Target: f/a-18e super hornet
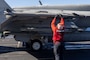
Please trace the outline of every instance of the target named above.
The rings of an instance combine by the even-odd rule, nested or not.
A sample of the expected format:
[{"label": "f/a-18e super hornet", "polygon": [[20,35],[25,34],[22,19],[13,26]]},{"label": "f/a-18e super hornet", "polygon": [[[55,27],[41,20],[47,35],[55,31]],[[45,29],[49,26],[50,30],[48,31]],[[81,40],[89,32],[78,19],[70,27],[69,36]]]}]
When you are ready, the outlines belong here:
[{"label": "f/a-18e super hornet", "polygon": [[87,44],[83,43],[83,41],[86,42],[84,41],[89,41],[90,39],[90,28],[89,30],[90,24],[90,5],[66,5],[50,6],[48,5],[44,6],[40,0],[39,0],[40,4],[40,6],[23,7],[15,8],[11,8],[4,0],[0,0],[0,31],[3,32],[3,35],[7,35],[9,33],[14,35],[15,40],[23,42],[27,45],[26,46],[30,47],[32,50],[36,50],[36,51],[41,49],[43,46],[44,44],[45,46],[45,41],[48,40],[46,43],[48,43],[53,40],[51,40],[52,32],[50,26],[51,21],[54,17],[55,15],[59,14],[63,15],[65,22],[65,33],[64,40],[66,43],[66,49],[67,47],[73,49],[73,46],[69,46],[68,44],[75,45],[74,47],[76,50],[75,46],[79,48],[81,48],[81,44],[83,46],[85,44],[87,47],[90,43]]}]

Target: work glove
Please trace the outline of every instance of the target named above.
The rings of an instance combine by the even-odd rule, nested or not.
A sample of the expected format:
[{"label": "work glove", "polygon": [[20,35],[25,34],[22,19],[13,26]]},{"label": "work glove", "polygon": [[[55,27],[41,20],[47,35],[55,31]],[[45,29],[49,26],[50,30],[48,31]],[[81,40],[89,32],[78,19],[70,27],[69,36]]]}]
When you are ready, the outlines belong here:
[{"label": "work glove", "polygon": [[57,18],[58,14],[57,16],[56,14],[54,18]]},{"label": "work glove", "polygon": [[59,17],[63,18],[63,15],[61,14],[59,14]]}]

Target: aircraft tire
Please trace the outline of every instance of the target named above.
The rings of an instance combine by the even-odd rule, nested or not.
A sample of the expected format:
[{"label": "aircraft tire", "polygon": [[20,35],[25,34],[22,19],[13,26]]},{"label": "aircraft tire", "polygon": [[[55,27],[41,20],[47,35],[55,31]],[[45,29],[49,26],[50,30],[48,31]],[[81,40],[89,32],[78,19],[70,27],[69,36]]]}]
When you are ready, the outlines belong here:
[{"label": "aircraft tire", "polygon": [[42,45],[41,41],[37,40],[33,40],[29,43],[27,43],[27,49],[29,47],[31,51],[38,51],[42,50]]}]

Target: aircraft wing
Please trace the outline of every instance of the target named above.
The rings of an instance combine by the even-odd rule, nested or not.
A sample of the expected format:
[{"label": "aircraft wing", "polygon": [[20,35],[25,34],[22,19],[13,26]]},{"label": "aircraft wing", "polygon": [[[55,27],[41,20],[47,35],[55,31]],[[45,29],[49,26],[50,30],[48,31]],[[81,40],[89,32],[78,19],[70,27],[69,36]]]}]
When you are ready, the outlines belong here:
[{"label": "aircraft wing", "polygon": [[[33,21],[32,20],[35,20],[34,23],[36,21],[42,22],[43,19],[45,23],[45,21],[48,22],[49,21],[50,22],[49,20],[52,20],[56,14],[57,15],[57,14],[62,14],[63,15],[64,19],[80,18],[80,17],[90,16],[89,12],[90,13],[89,11],[88,12],[87,11],[69,11],[69,10],[64,10],[62,11],[62,10],[49,10],[47,9],[47,10],[40,10],[39,8],[38,10],[28,10],[27,12],[26,10],[23,11],[23,10],[21,11],[20,9],[19,11],[14,11],[13,14],[10,15],[10,14],[5,14],[12,17],[8,17],[7,21],[6,21],[3,24],[1,24],[2,27],[6,26],[7,25],[7,22],[9,24],[9,22],[16,21],[18,20],[18,21],[27,21],[27,22],[29,21],[33,23]],[[86,13],[88,13],[86,14]],[[39,20],[40,20],[40,21]],[[48,20],[48,21],[47,21]],[[26,23],[27,24],[27,23]],[[49,23],[50,24],[50,23]]]},{"label": "aircraft wing", "polygon": [[46,19],[50,18],[49,19],[51,18],[52,20],[56,14],[57,15],[58,13],[58,15],[62,14],[64,18],[68,19],[77,18],[90,16],[90,11],[72,11],[68,10],[70,11],[66,10],[61,11],[63,10],[59,11],[61,10],[32,10],[28,11],[24,10],[26,11],[17,11],[13,12],[12,17],[7,20],[13,21],[11,20],[24,20],[37,19],[43,19],[41,20]]},{"label": "aircraft wing", "polygon": [[26,11],[18,11],[14,12],[14,14],[20,16],[20,15],[23,16],[33,16],[31,17],[36,16],[45,16],[43,17],[48,16],[53,16],[53,17],[58,14],[58,15],[62,14],[60,15],[67,16],[90,16],[90,11],[77,11],[65,10],[47,10],[49,9],[45,10],[32,10],[32,9],[28,11],[24,10]]},{"label": "aircraft wing", "polygon": [[[90,11],[71,11],[71,10],[64,10],[62,11],[62,10],[49,10],[47,9],[46,10],[44,9],[44,10],[40,10],[39,8],[38,10],[33,10],[32,9],[27,11],[26,10],[18,10],[13,12],[13,14],[10,15],[10,14],[6,14],[6,16],[9,16],[9,17],[7,17],[7,21],[6,22],[10,20],[11,22],[12,20],[14,21],[14,20],[30,20],[30,19],[48,19],[48,18],[51,18],[51,19],[54,18],[55,15],[57,15],[57,14],[60,15],[60,14],[63,15],[63,17],[67,19],[67,18],[80,18],[80,17],[87,17],[87,16],[90,16]],[[10,17],[10,16],[12,16]]]}]

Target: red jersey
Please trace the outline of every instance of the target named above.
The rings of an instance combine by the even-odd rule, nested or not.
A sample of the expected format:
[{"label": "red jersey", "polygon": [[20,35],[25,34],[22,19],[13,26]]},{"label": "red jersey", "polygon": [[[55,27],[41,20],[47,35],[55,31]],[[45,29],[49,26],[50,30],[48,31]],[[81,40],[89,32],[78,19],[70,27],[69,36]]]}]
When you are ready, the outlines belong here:
[{"label": "red jersey", "polygon": [[[59,42],[63,41],[63,35],[65,35],[61,32],[57,32],[58,29],[56,25],[55,26],[56,18],[54,18],[51,23],[51,27],[53,32],[53,38],[52,36],[53,42],[57,41],[61,41]],[[60,23],[62,23],[63,18],[62,17]],[[64,25],[64,20],[63,23]]]}]

